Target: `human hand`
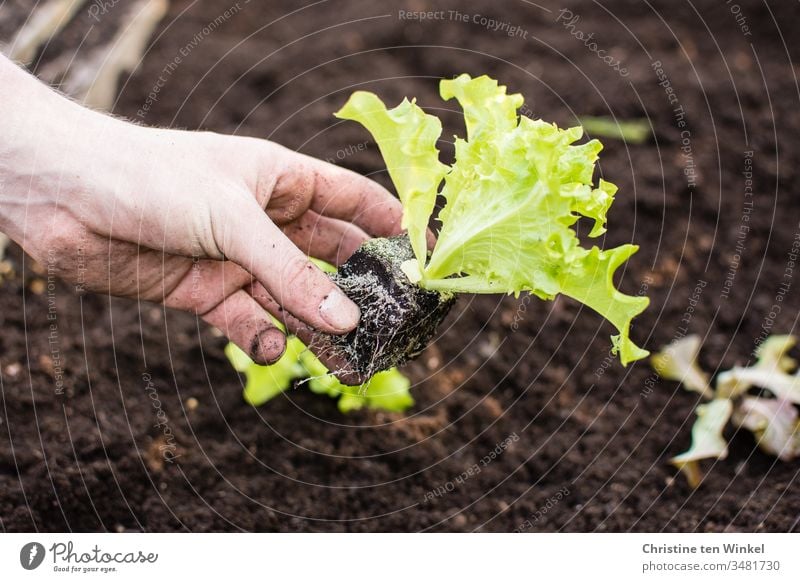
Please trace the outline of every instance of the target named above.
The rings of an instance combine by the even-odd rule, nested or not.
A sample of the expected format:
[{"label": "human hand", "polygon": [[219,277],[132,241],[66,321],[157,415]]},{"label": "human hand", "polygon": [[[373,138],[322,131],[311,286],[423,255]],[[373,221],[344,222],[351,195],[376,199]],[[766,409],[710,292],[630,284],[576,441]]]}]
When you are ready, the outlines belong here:
[{"label": "human hand", "polygon": [[0,63],[0,87],[13,87],[13,93],[0,89],[0,101],[11,116],[0,123],[0,175],[5,179],[0,194],[0,226],[36,260],[53,268],[58,275],[85,290],[153,301],[195,313],[217,327],[256,361],[264,364],[278,359],[285,348],[284,334],[273,325],[265,309],[305,339],[315,330],[342,334],[357,326],[359,310],[306,256],[311,255],[339,265],[369,236],[387,236],[400,232],[401,206],[396,199],[379,185],[359,175],[262,140],[216,134],[145,128],[87,110],[58,96],[17,68]]}]

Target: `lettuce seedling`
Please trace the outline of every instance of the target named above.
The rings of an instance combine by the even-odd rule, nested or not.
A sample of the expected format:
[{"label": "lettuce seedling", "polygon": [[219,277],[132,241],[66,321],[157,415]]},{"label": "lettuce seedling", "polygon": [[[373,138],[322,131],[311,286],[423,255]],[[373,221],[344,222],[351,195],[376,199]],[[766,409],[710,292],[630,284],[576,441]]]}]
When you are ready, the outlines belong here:
[{"label": "lettuce seedling", "polygon": [[[797,366],[797,361],[787,354],[796,343],[796,337],[789,335],[778,335],[770,337],[758,347],[756,363],[750,367],[736,367],[718,374],[714,390],[708,387],[708,376],[695,364],[700,347],[700,336],[688,336],[669,345],[652,358],[653,367],[662,377],[680,381],[687,390],[698,392],[711,399],[711,403],[697,406],[698,418],[692,430],[692,444],[691,449],[669,461],[684,473],[692,487],[697,487],[702,479],[698,461],[707,458],[723,459],[727,454],[727,448],[721,434],[729,420],[737,427],[746,429],[753,434],[759,447],[764,451],[786,461],[800,456],[800,415],[795,404],[800,404],[800,372],[790,374]],[[764,389],[765,393],[759,396],[749,395],[748,390],[756,387]]]},{"label": "lettuce seedling", "polygon": [[[374,136],[403,206],[403,227],[407,230],[412,256],[403,260],[400,268],[408,281],[424,291],[440,293],[444,302],[454,293],[530,293],[549,301],[559,294],[567,295],[600,313],[616,327],[619,335],[612,336],[613,348],[624,365],[649,355],[629,338],[631,320],[648,306],[648,298],[625,295],[615,288],[613,279],[616,270],[639,248],[631,243],[604,250],[582,246],[574,226],[582,217],[594,223],[587,236],[596,238],[605,232],[606,216],[618,188],[604,179],[593,182],[595,164],[602,146],[596,139],[581,144],[582,128],[559,129],[556,125],[519,116],[517,111],[524,101],[520,94],[507,94],[506,88],[488,77],[463,75],[439,83],[442,99],[456,99],[465,113],[466,137],[455,137],[455,161],[451,166],[440,162],[437,145],[442,129],[441,121],[407,99],[391,110],[373,93],[355,92],[336,116],[361,123]],[[441,227],[433,250],[429,255],[425,233],[439,192],[446,202],[437,219]],[[411,355],[401,349],[381,364],[398,363]],[[358,330],[347,341],[360,341],[362,346],[374,339],[374,334],[359,335]],[[359,365],[358,370],[369,373],[374,367]],[[342,350],[345,357],[353,361],[353,351]],[[371,315],[362,308],[362,321]]]}]

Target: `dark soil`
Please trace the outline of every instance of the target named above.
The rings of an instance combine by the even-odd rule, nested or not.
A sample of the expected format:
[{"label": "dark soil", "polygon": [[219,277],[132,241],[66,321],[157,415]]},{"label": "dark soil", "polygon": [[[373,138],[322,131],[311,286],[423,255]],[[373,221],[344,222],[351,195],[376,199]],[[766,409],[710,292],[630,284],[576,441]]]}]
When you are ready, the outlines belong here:
[{"label": "dark soil", "polygon": [[[572,301],[545,302],[509,297],[462,297],[426,354],[406,367],[418,405],[405,416],[363,412],[342,417],[333,401],[298,388],[258,409],[244,405],[240,379],[223,356],[225,341],[193,317],[144,304],[98,296],[76,297],[66,285],[56,285],[57,331],[52,345],[45,277],[14,248],[9,251],[18,275],[4,280],[1,306],[0,530],[23,530],[511,531],[530,519],[533,531],[796,531],[800,514],[799,462],[780,462],[760,452],[748,434],[733,434],[729,457],[712,465],[701,488],[693,492],[665,461],[688,446],[696,396],[654,376],[645,361],[624,369],[609,354],[611,327]],[[748,29],[744,31],[723,1],[571,1],[577,21],[570,30],[557,20],[560,3],[511,1],[407,2],[330,1],[308,7],[287,0],[248,3],[189,52],[145,115],[137,115],[167,64],[234,0],[175,1],[142,65],[125,83],[115,113],[146,123],[265,137],[367,174],[388,185],[379,154],[361,127],[332,117],[354,88],[374,90],[392,104],[409,95],[444,118],[446,137],[462,130],[458,112],[437,97],[437,78],[465,72],[490,74],[527,96],[526,113],[566,125],[580,114],[649,118],[656,138],[641,146],[606,139],[600,171],[620,186],[604,246],[635,241],[641,248],[618,279],[624,291],[648,295],[653,302],[632,333],[651,350],[687,332],[705,336],[702,365],[710,371],[748,361],[763,327],[783,333],[795,330],[800,304],[796,271],[787,270],[788,255],[800,224],[800,113],[795,66],[800,28],[795,2],[739,0]],[[625,65],[629,75],[621,76],[572,33],[580,30]],[[398,18],[399,10],[445,10],[445,20],[418,22]],[[65,394],[57,396],[53,373],[53,344],[65,365]],[[485,28],[475,14],[520,27],[515,36]],[[745,160],[751,150],[754,196],[745,199]],[[659,61],[677,101],[673,101],[659,81],[653,62]],[[780,303],[775,298],[787,275],[791,288]],[[157,422],[158,405],[168,419],[169,434]],[[459,477],[477,463],[480,471],[464,481]],[[450,19],[446,10],[459,10],[468,20]]]},{"label": "dark soil", "polygon": [[402,262],[415,258],[408,237],[398,236],[389,238],[375,238],[364,243],[339,269],[332,277],[337,284],[359,307],[361,315],[359,326],[351,332],[342,336],[320,334],[311,344],[313,348],[329,352],[343,362],[342,372],[357,373],[363,379],[369,378],[376,373],[400,365],[419,356],[436,334],[438,327],[447,315],[455,302],[455,296],[422,289],[411,282],[401,269]]}]

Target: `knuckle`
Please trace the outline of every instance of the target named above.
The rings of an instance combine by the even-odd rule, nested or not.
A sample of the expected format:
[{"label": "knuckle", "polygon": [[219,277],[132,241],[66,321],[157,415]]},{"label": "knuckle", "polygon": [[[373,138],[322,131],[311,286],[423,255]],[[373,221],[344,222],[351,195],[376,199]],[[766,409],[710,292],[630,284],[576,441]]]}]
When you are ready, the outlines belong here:
[{"label": "knuckle", "polygon": [[283,172],[276,181],[269,204],[270,214],[275,221],[279,223],[291,222],[304,213],[309,208],[315,189],[316,173],[303,162]]},{"label": "knuckle", "polygon": [[366,186],[361,188],[357,189],[357,195],[355,196],[353,212],[355,217],[360,217],[379,201],[380,199],[370,195],[370,191]]},{"label": "knuckle", "polygon": [[284,297],[288,294],[294,295],[311,291],[315,280],[316,270],[314,266],[309,260],[302,256],[292,256],[287,259],[284,265],[284,270],[282,279],[283,287],[280,294]]}]

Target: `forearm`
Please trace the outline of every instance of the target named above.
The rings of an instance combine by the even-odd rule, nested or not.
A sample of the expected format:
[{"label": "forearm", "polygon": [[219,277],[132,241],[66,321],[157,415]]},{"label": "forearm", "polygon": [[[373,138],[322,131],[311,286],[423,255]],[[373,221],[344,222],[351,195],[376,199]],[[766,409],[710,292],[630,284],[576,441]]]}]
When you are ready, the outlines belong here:
[{"label": "forearm", "polygon": [[87,163],[91,156],[91,143],[104,132],[105,119],[112,123],[119,122],[87,109],[59,94],[5,58],[0,55],[0,159],[0,229],[25,247],[24,239],[35,236],[34,224],[39,218],[51,215],[59,204],[69,205],[81,191],[81,182],[86,179]]}]

